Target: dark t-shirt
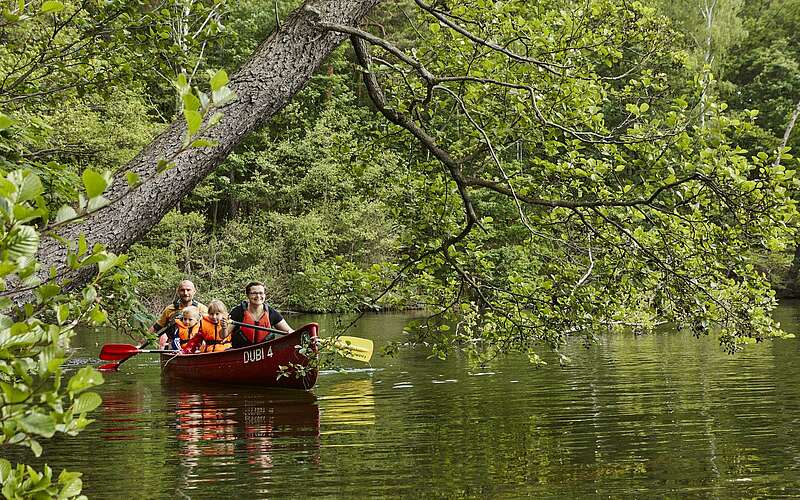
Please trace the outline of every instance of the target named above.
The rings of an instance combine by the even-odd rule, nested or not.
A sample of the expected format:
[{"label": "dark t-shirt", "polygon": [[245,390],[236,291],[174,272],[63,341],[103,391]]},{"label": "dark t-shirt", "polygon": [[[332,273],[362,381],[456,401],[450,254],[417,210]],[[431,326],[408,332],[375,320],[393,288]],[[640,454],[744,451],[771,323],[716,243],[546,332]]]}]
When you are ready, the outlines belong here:
[{"label": "dark t-shirt", "polygon": [[[236,325],[231,335],[232,345],[233,348],[242,347],[251,344],[240,331],[240,327]],[[238,322],[242,322],[244,318],[244,312],[247,306],[246,304],[239,304],[230,311],[230,319]],[[269,316],[269,321],[273,328],[279,323],[284,320],[283,316],[269,305],[265,304],[267,308]]]}]

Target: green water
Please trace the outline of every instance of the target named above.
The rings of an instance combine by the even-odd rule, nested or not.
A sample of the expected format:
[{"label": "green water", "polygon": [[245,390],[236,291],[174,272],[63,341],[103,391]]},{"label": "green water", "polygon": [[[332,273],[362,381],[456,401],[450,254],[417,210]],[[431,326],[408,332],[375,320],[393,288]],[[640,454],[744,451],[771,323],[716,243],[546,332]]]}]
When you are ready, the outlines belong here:
[{"label": "green water", "polygon": [[[373,498],[377,497],[514,498],[567,497],[799,497],[800,488],[800,340],[761,344],[732,357],[721,352],[713,338],[696,339],[683,333],[665,332],[648,336],[618,335],[605,337],[589,350],[577,341],[567,349],[572,365],[533,368],[521,357],[507,357],[480,371],[471,371],[463,360],[428,360],[424,351],[407,351],[394,358],[375,357],[370,367],[354,362],[343,372],[322,372],[313,392],[161,384],[156,356],[133,357],[99,389],[105,403],[94,416],[98,421],[76,438],[58,439],[46,445],[46,459],[57,471],[64,467],[84,472],[85,493],[92,498]],[[406,315],[376,315],[365,318],[351,334],[374,339],[377,348],[401,337]],[[103,342],[118,340],[84,334],[78,341],[77,362],[93,360]],[[777,315],[788,331],[800,331],[800,304],[784,305]],[[333,319],[315,316],[325,330]],[[294,327],[310,318],[291,318]]]}]

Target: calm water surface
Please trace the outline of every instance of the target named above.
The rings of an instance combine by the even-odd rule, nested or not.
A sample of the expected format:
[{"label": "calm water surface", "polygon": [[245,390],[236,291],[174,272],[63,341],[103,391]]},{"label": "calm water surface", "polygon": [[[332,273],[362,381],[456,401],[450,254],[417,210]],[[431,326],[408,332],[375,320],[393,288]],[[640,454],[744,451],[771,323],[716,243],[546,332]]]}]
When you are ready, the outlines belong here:
[{"label": "calm water surface", "polygon": [[[800,340],[766,343],[731,357],[721,352],[714,339],[667,332],[648,336],[614,335],[587,350],[578,341],[567,349],[572,365],[532,368],[523,357],[507,357],[478,372],[459,359],[429,360],[423,350],[404,352],[395,358],[374,357],[371,366],[354,363],[342,372],[323,372],[313,392],[161,384],[157,356],[141,355],[130,360],[99,389],[105,403],[94,415],[97,421],[77,438],[57,439],[46,446],[46,459],[57,471],[64,467],[84,472],[84,493],[94,498],[243,498],[335,497],[340,498],[417,497],[521,498],[532,497],[799,497],[800,488]],[[365,318],[352,334],[374,339],[377,348],[401,337],[406,315],[379,315]],[[76,360],[93,360],[102,343],[121,339],[83,335],[77,342]],[[777,315],[788,331],[800,331],[800,303],[783,306]],[[293,318],[294,326],[311,319],[321,322],[324,334],[332,318]]]}]

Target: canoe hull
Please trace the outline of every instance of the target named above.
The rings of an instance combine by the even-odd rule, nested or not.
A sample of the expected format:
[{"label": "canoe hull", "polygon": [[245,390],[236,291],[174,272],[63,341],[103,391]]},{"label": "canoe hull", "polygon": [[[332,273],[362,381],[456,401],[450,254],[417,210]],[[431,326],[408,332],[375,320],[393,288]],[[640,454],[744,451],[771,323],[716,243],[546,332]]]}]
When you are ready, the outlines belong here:
[{"label": "canoe hull", "polygon": [[[312,323],[304,326],[292,333],[271,341],[241,348],[231,349],[220,352],[172,355],[174,354],[161,354],[162,375],[167,378],[216,383],[254,385],[265,387],[279,387],[309,390],[315,385],[318,373],[316,369],[308,368],[309,359],[298,351],[297,346],[304,345],[316,351],[316,340],[318,336],[318,324]],[[297,371],[291,369],[288,376],[279,376],[281,372],[280,366],[293,366],[299,366],[304,372],[298,376]]]}]

